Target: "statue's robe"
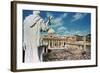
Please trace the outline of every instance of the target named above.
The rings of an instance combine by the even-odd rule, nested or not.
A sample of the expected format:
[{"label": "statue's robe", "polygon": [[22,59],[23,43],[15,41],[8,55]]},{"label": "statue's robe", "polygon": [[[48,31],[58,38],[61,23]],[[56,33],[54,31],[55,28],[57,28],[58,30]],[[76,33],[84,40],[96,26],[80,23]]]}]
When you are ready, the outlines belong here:
[{"label": "statue's robe", "polygon": [[42,30],[46,31],[48,29],[48,25],[47,27],[46,23],[44,23],[44,21],[39,15],[35,15],[33,14],[28,16],[27,16],[24,21],[24,30],[23,28],[24,32],[23,30],[24,36],[23,37],[24,39],[23,44],[25,52],[25,63],[29,63],[40,62],[39,56],[38,53],[38,46],[39,48],[41,41],[40,43],[41,34],[40,30]]}]

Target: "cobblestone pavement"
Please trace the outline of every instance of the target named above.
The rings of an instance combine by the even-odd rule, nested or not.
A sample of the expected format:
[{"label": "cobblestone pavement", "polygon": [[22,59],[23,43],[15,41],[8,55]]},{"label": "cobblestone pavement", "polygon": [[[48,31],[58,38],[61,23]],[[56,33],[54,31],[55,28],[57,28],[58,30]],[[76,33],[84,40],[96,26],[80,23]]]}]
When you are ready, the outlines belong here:
[{"label": "cobblestone pavement", "polygon": [[44,61],[57,61],[70,60],[84,60],[91,59],[91,56],[90,49],[89,49],[85,51],[78,49],[52,49],[54,50],[50,50],[50,52],[46,54],[45,53],[43,57]]}]

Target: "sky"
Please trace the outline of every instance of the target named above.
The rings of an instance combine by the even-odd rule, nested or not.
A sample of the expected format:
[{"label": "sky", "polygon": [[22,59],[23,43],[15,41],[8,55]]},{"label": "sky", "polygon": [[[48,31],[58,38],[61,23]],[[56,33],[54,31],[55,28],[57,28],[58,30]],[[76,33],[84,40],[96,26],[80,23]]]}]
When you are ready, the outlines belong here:
[{"label": "sky", "polygon": [[[40,11],[40,16],[44,19],[45,23],[47,21],[49,16],[50,16],[54,17],[51,19],[51,25],[49,25],[49,27],[54,29],[55,33],[61,35],[67,35],[65,36],[70,35],[82,35],[80,36],[86,35],[91,33],[91,13],[87,13],[83,12],[85,13],[75,12],[62,12],[48,11]],[[26,17],[32,14],[34,10],[23,10],[23,22],[25,18]]]}]

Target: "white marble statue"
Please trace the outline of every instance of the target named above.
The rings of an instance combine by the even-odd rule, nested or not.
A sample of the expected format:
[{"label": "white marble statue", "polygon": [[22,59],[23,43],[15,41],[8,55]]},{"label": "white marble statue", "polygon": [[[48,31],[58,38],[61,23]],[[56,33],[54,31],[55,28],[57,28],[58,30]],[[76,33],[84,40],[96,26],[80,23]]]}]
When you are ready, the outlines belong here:
[{"label": "white marble statue", "polygon": [[41,18],[39,14],[40,14],[40,11],[33,11],[33,14],[30,15],[25,18],[24,23],[24,31],[23,32],[24,34],[23,39],[24,37],[23,46],[25,48],[23,48],[25,52],[25,63],[29,63],[40,62],[40,60],[38,54],[38,46],[40,46],[40,41],[39,41],[41,36],[40,33],[41,33],[40,30],[45,31],[47,31],[49,29],[48,24],[49,20],[45,23],[43,19],[42,20],[42,16]]}]

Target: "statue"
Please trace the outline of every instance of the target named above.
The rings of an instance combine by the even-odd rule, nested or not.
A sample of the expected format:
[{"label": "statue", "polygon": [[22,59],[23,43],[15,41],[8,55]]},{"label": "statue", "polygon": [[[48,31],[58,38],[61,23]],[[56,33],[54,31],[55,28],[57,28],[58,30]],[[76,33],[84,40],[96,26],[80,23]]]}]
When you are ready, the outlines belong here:
[{"label": "statue", "polygon": [[23,45],[24,57],[23,55],[24,59],[23,57],[24,61],[22,62],[29,63],[40,62],[40,60],[38,54],[38,48],[40,45],[41,31],[40,30],[44,31],[42,32],[46,32],[50,29],[48,25],[48,24],[50,21],[51,17],[50,16],[47,22],[44,22],[43,18],[42,18],[39,16],[40,12],[41,11],[33,11],[33,14],[30,15],[25,18],[24,22],[24,26],[23,31],[24,29],[23,34],[23,39],[24,37],[23,41]]}]

